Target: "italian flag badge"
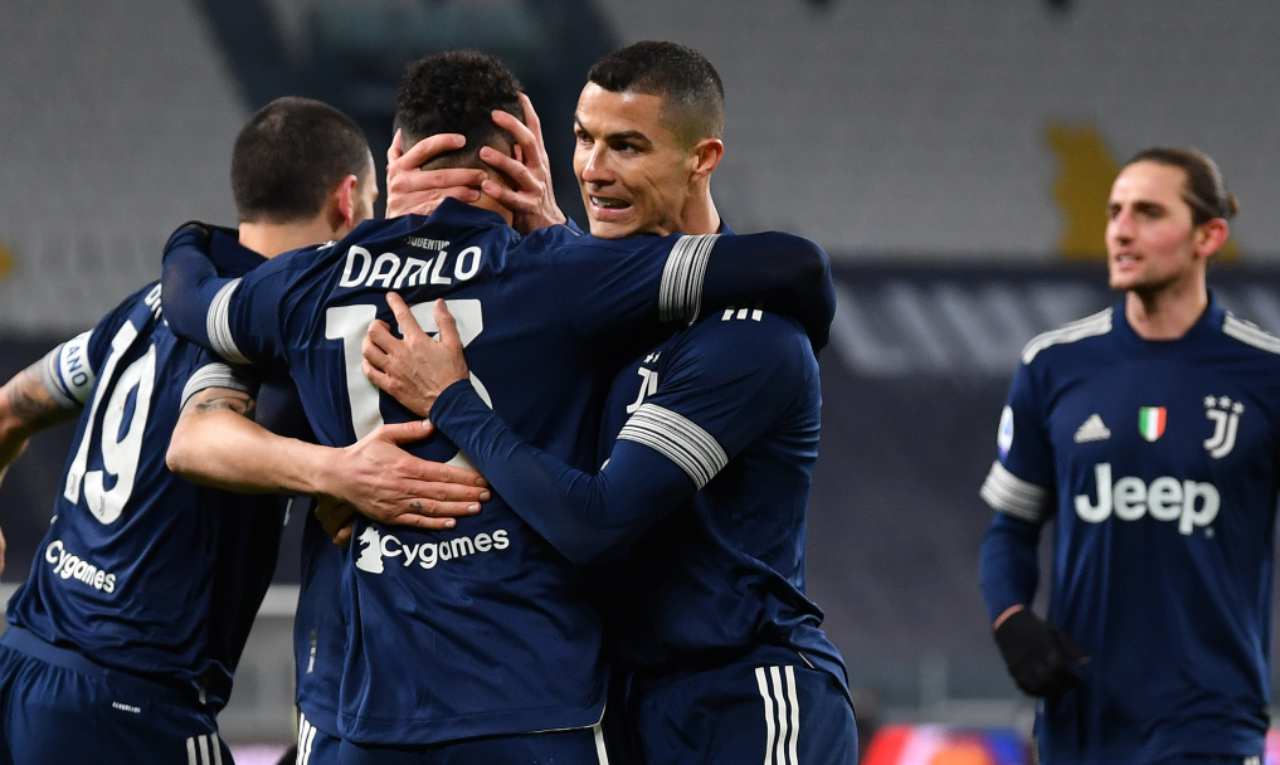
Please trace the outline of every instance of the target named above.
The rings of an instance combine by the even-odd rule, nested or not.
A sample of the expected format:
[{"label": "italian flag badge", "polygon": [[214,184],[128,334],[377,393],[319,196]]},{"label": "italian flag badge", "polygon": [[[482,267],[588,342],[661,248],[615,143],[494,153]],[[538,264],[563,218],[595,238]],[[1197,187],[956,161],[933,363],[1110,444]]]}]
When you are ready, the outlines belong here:
[{"label": "italian flag badge", "polygon": [[1138,421],[1140,434],[1147,442],[1155,442],[1164,434],[1167,423],[1167,411],[1165,407],[1140,406]]}]

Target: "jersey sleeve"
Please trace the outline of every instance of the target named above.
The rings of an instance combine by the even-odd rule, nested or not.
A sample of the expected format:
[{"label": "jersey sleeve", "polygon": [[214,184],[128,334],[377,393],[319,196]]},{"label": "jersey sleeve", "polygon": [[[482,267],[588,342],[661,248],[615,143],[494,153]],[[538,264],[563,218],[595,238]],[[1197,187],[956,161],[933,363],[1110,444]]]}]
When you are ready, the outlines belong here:
[{"label": "jersey sleeve", "polygon": [[[512,509],[571,561],[584,564],[643,532],[668,512],[683,505],[755,435],[772,426],[794,398],[793,376],[810,372],[794,361],[796,343],[812,358],[806,338],[795,330],[784,340],[740,332],[737,337],[706,338],[712,348],[725,344],[724,352],[708,352],[700,345],[691,349],[665,391],[661,381],[656,396],[664,405],[637,411],[624,429],[631,437],[619,437],[604,468],[595,475],[581,471],[521,440],[496,413],[485,406],[468,381],[456,383],[443,392],[430,412],[433,423],[465,453]],[[755,355],[744,353],[746,342],[752,338]],[[734,420],[751,420],[750,425],[735,425]],[[735,369],[723,369],[733,359]]]},{"label": "jersey sleeve", "polygon": [[692,330],[686,339],[664,352],[673,355],[660,363],[656,391],[641,403],[622,427],[617,439],[646,446],[680,468],[697,488],[705,487],[725,465],[758,437],[773,428],[787,412],[802,401],[818,371],[809,343],[794,323],[768,314],[725,310],[721,315],[709,317]]},{"label": "jersey sleeve", "polygon": [[178,336],[212,351],[231,364],[268,363],[282,359],[284,351],[280,320],[289,282],[291,260],[284,254],[238,278],[221,278],[209,256],[207,239],[181,228],[167,243],[164,260],[163,303],[166,320]]},{"label": "jersey sleeve", "polygon": [[89,399],[98,374],[111,352],[111,341],[121,325],[141,300],[153,305],[159,302],[159,284],[152,283],[134,293],[101,319],[93,328],[63,342],[46,354],[40,366],[40,379],[49,393],[59,404],[68,409],[82,407]]},{"label": "jersey sleeve", "polygon": [[40,367],[40,378],[45,388],[59,405],[67,409],[82,407],[89,399],[96,377],[95,367],[90,360],[90,346],[95,331],[88,330],[60,344],[46,354]]},{"label": "jersey sleeve", "polygon": [[233,367],[212,356],[208,351],[200,350],[193,366],[194,370],[186,380],[180,399],[179,411],[183,410],[192,397],[201,392],[213,388],[220,388],[236,390],[255,396],[260,382],[250,369],[243,367]]},{"label": "jersey sleeve", "polygon": [[701,316],[728,306],[764,308],[798,318],[818,348],[825,344],[836,305],[828,255],[818,246],[800,237],[770,232],[752,235],[680,235],[604,240],[587,237],[566,247],[560,259],[559,281],[564,287],[562,299],[567,320],[583,334],[598,338],[657,322],[695,323]]},{"label": "jersey sleeve", "polygon": [[994,510],[1034,523],[1041,523],[1049,517],[1054,483],[1054,461],[1046,427],[1046,419],[1037,394],[1034,376],[1029,365],[1023,362],[1015,374],[1006,404],[1002,411],[997,434],[997,456],[980,490],[980,496]]}]

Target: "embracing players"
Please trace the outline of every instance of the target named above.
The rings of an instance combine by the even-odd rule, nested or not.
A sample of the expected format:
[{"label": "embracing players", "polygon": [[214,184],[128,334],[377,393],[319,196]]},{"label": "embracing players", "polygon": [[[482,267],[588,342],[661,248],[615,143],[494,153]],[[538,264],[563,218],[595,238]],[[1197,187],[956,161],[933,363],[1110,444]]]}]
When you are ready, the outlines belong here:
[{"label": "embracing players", "polygon": [[[824,337],[833,307],[825,254],[804,240],[776,233],[748,237],[674,236],[600,240],[557,226],[520,238],[509,226],[512,214],[488,196],[469,206],[447,199],[430,218],[409,217],[365,224],[338,244],[287,254],[237,280],[219,279],[204,256],[206,232],[192,227],[175,234],[166,257],[165,306],[175,330],[213,348],[229,360],[288,366],[319,439],[333,445],[350,443],[385,419],[403,421],[412,415],[364,379],[360,347],[367,329],[385,310],[385,291],[401,289],[421,321],[430,322],[432,300],[447,296],[471,352],[473,377],[488,403],[557,457],[581,468],[593,464],[598,407],[608,377],[621,361],[649,344],[661,321],[693,320],[702,307],[765,300],[788,308]],[[604,746],[597,726],[605,702],[599,619],[586,596],[585,578],[498,498],[482,514],[461,520],[451,534],[400,530],[358,520],[347,559],[345,608],[350,620],[338,722],[343,737],[339,758],[346,762],[451,761],[521,762],[552,755],[566,762],[599,762]],[[479,54],[453,53],[429,57],[411,67],[401,90],[396,122],[409,141],[445,131],[473,134],[466,148],[441,158],[438,166],[483,167],[476,153],[482,145],[513,156],[512,136],[492,126],[491,110],[521,111],[514,80],[496,60]],[[413,450],[433,459],[454,459],[457,448],[440,438]],[[401,658],[407,654],[429,663],[427,672],[405,672]]]},{"label": "embracing players", "polygon": [[[511,507],[564,555],[581,566],[615,551],[622,558],[594,573],[623,682],[610,713],[620,719],[634,755],[645,763],[722,762],[854,762],[856,738],[842,657],[820,629],[822,613],[804,594],[805,509],[820,427],[820,389],[811,342],[794,322],[753,308],[727,308],[637,354],[615,377],[605,406],[595,470],[581,471],[523,441],[473,389],[448,309],[439,303],[433,316],[443,342],[431,342],[396,295],[390,297],[404,341],[377,322],[364,349],[370,378],[456,441]],[[710,193],[710,178],[723,152],[723,90],[712,64],[692,49],[670,43],[642,42],[617,51],[594,65],[577,107],[575,166],[593,234],[609,238],[676,231],[709,234],[723,229]]]},{"label": "embracing players", "polygon": [[[1280,340],[1225,311],[1206,288],[1207,261],[1225,244],[1236,205],[1212,159],[1192,149],[1151,148],[1127,162],[1111,188],[1106,233],[1110,286],[1123,294],[1111,308],[1031,340],[1023,352],[999,426],[998,454],[980,494],[997,513],[982,547],[982,587],[1000,649],[1020,689],[1045,699],[1037,724],[1042,763],[1260,763],[1267,726],[1269,629],[1280,422]],[[1044,523],[1055,520],[1051,597],[1046,621],[1030,611],[1038,577],[1037,541]]]}]

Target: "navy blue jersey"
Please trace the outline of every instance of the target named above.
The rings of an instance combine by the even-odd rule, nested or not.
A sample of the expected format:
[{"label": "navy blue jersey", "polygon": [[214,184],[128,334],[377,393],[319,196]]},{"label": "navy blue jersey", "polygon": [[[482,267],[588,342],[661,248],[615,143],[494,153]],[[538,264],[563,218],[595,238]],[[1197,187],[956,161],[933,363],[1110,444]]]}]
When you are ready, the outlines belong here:
[{"label": "navy blue jersey", "polygon": [[524,518],[571,559],[584,564],[630,542],[632,550],[621,565],[607,565],[593,577],[604,588],[614,648],[628,669],[650,673],[674,672],[743,659],[756,650],[791,649],[793,658],[821,667],[845,687],[844,661],[820,628],[822,613],[804,594],[805,509],[819,440],[821,396],[817,364],[808,338],[793,321],[752,309],[727,309],[667,339],[621,371],[612,385],[602,426],[603,468],[596,476],[575,471],[547,453],[524,444],[461,383],[444,391],[431,414],[438,428],[462,444],[494,486]]},{"label": "navy blue jersey", "polygon": [[1140,339],[1125,320],[1124,303],[1031,341],[1024,351],[999,428],[999,452],[980,494],[996,510],[1033,523],[1056,520],[1049,620],[1064,630],[1092,658],[1082,667],[1083,686],[1045,704],[1040,724],[1043,762],[1149,762],[1184,753],[1258,755],[1267,726],[1269,625],[1280,418],[1280,340],[1230,315],[1211,301],[1206,313],[1180,340],[1155,342]]},{"label": "navy blue jersey", "polygon": [[[385,421],[404,421],[413,415],[379,392],[362,375],[360,345],[372,320],[391,318],[383,297],[390,289],[402,293],[423,326],[433,332],[432,300],[446,297],[468,350],[475,387],[523,434],[577,467],[591,464],[605,384],[616,362],[655,335],[644,329],[697,314],[715,253],[727,250],[735,268],[721,267],[727,285],[750,273],[734,245],[719,245],[716,236],[599,240],[556,227],[521,238],[492,213],[448,200],[431,216],[367,222],[337,245],[282,255],[237,282],[196,281],[165,299],[197,312],[181,321],[169,316],[178,331],[206,342],[228,359],[288,365],[320,442],[347,446]],[[589,726],[600,719],[605,691],[598,616],[587,601],[579,573],[497,499],[478,516],[461,520],[453,531],[428,532],[357,521],[343,576],[349,626],[338,723],[342,736],[364,743],[424,744],[463,737]],[[436,460],[457,459],[457,447],[442,437],[412,448],[418,456]],[[799,266],[811,252],[774,252],[773,263]],[[190,281],[166,260],[166,288]],[[414,670],[406,671],[404,656],[415,656]],[[776,276],[758,282],[776,287]]]},{"label": "navy blue jersey", "polygon": [[[167,472],[165,454],[183,402],[204,387],[248,388],[229,368],[201,348],[178,341],[161,318],[160,286],[154,283],[129,297],[90,331],[58,347],[45,359],[46,386],[69,403],[84,405],[65,471],[65,482],[29,577],[10,602],[7,618],[50,644],[72,649],[105,666],[205,691],[210,704],[223,705],[252,620],[273,573],[283,517],[283,501],[270,497],[242,497],[198,487]],[[220,239],[217,253],[239,273],[254,262],[233,251],[225,259]]]}]

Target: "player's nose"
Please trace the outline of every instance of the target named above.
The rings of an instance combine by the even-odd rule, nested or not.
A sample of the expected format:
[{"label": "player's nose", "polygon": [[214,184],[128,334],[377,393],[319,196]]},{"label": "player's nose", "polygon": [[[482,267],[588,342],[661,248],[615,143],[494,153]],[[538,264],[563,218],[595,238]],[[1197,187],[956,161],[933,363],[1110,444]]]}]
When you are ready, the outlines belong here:
[{"label": "player's nose", "polygon": [[600,152],[593,151],[586,158],[581,171],[581,181],[597,186],[607,185],[615,180],[615,176]]}]

